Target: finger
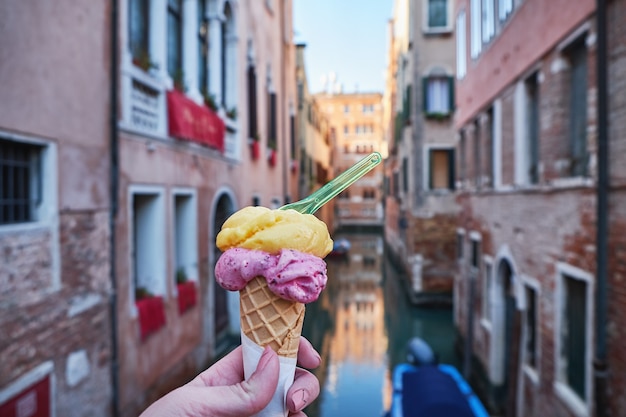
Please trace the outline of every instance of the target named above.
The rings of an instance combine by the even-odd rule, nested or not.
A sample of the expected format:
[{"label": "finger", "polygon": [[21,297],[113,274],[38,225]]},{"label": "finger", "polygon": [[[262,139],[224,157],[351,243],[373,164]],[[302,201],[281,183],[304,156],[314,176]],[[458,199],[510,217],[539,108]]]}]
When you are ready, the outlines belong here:
[{"label": "finger", "polygon": [[214,364],[209,368],[200,374],[188,384],[194,386],[224,386],[233,385],[244,380],[244,373],[242,351],[241,345],[239,346]]},{"label": "finger", "polygon": [[312,345],[306,338],[301,336],[299,344],[298,357],[298,365],[299,365],[305,368],[312,369],[317,368],[321,362],[321,358],[319,354]]},{"label": "finger", "polygon": [[279,372],[279,360],[275,352],[267,346],[260,358],[256,371],[248,379],[229,386],[214,386],[210,387],[188,386],[186,402],[193,408],[192,415],[228,417],[233,416],[246,416],[255,414],[262,410],[270,401],[277,387]]},{"label": "finger", "polygon": [[308,417],[304,413],[300,411],[301,412],[291,413],[290,412],[289,417]]},{"label": "finger", "polygon": [[294,382],[288,391],[287,396],[287,407],[290,412],[297,412],[303,409],[318,397],[320,390],[319,380],[311,373],[301,368],[297,368],[295,374]]}]

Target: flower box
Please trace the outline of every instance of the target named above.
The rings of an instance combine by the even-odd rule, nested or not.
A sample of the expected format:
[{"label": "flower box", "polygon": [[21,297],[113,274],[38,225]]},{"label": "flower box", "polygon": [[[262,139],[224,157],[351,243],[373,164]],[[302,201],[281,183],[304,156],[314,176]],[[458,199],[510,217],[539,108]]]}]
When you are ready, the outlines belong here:
[{"label": "flower box", "polygon": [[163,298],[160,296],[149,296],[144,298],[138,299],[135,303],[137,308],[140,328],[140,337],[143,342],[147,337],[165,326],[166,322]]},{"label": "flower box", "polygon": [[257,140],[253,140],[251,141],[250,142],[251,159],[256,160],[259,158],[260,150],[259,141]]},{"label": "flower box", "polygon": [[178,305],[179,313],[182,314],[188,310],[194,307],[197,303],[197,296],[196,285],[194,281],[189,281],[177,284],[178,296]]}]

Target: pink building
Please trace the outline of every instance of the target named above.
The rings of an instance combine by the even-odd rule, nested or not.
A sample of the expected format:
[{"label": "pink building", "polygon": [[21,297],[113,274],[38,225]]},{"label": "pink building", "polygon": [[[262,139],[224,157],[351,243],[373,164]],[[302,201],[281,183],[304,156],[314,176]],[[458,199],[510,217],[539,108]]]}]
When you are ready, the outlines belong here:
[{"label": "pink building", "polygon": [[[116,264],[120,399],[122,415],[136,415],[141,408],[204,366],[227,346],[230,339],[239,335],[238,294],[226,292],[214,283],[213,268],[220,254],[214,243],[223,222],[231,213],[246,205],[280,206],[290,199],[291,127],[295,119],[295,52],[291,36],[291,2],[207,0],[203,1],[127,0],[120,3],[120,26],[119,207],[115,242]],[[158,322],[145,321],[141,313],[152,308],[160,309],[162,316]]]},{"label": "pink building", "polygon": [[225,292],[214,284],[213,268],[219,254],[213,242],[225,218],[247,204],[277,207],[292,199],[298,173],[291,170],[297,105],[291,1],[221,0],[126,0],[78,2],[62,0],[51,5],[7,0],[0,7],[0,176],[0,415],[50,415],[136,416],[153,400],[198,373],[234,342],[239,336],[238,294]]},{"label": "pink building", "polygon": [[110,57],[110,2],[61,0],[56,2],[3,1],[0,5],[0,141],[0,363],[0,416],[32,415],[36,409],[39,416],[69,416],[78,415],[109,416],[112,412],[111,358],[113,354],[110,314],[111,275],[110,226],[110,168],[109,145],[112,131],[109,119],[111,77],[108,64]]},{"label": "pink building", "polygon": [[[594,1],[489,0],[460,0],[456,6],[457,51],[456,126],[458,132],[457,199],[461,207],[457,233],[458,273],[455,282],[455,320],[461,336],[459,348],[465,353],[465,370],[490,407],[506,416],[593,416],[626,414],[623,345],[624,312],[626,308],[620,282],[624,275],[623,246],[624,216],[624,195],[623,140],[618,137],[624,128],[624,22],[625,2],[610,2],[607,11],[597,9]],[[607,80],[596,72],[608,65],[609,101],[600,81]],[[607,60],[601,49],[607,30],[610,50]],[[608,142],[611,152],[608,162],[601,151]],[[602,171],[607,168],[610,187],[606,188]],[[599,19],[606,15],[609,24],[603,25]],[[599,111],[608,103],[608,111]]]}]

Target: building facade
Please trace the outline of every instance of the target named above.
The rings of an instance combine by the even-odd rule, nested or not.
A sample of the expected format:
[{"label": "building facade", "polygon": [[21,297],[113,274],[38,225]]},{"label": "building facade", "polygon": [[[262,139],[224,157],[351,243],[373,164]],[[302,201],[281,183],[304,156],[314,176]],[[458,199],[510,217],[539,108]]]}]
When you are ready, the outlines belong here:
[{"label": "building facade", "polygon": [[[456,127],[458,136],[456,173],[461,209],[457,233],[458,272],[455,281],[455,319],[465,360],[465,371],[491,408],[506,415],[533,416],[548,415],[571,416],[623,415],[626,411],[624,400],[624,364],[620,336],[625,305],[618,289],[624,266],[618,255],[623,244],[620,234],[624,225],[623,161],[624,95],[624,36],[623,23],[625,2],[607,2],[607,10],[597,10],[594,1],[459,1],[455,9],[457,40]],[[615,86],[608,99],[608,111],[599,111],[607,102],[601,80]],[[600,50],[606,38],[609,46],[608,60]],[[607,146],[612,150],[608,160],[601,151]],[[603,187],[604,168],[611,187]],[[608,66],[608,79],[597,71]],[[601,25],[599,15],[608,22]]]},{"label": "building facade", "polygon": [[[294,163],[292,170],[298,179],[291,184],[295,186],[293,194],[297,200],[303,199],[321,187],[334,177],[333,170],[333,156],[332,147],[335,140],[335,133],[326,117],[315,100],[309,89],[305,63],[306,44],[300,43],[296,45],[296,83],[298,99],[295,141],[293,145]],[[335,229],[333,214],[334,210],[335,200],[333,199],[319,209],[316,215],[328,225],[331,232]],[[294,164],[299,160],[299,164]]]},{"label": "building facade", "polygon": [[453,126],[454,108],[455,41],[453,19],[454,1],[426,2],[397,0],[394,4],[393,17],[390,22],[390,41],[388,63],[386,105],[389,109],[386,127],[390,145],[390,155],[386,163],[387,191],[385,200],[386,212],[386,242],[396,260],[406,272],[408,291],[415,302],[450,302],[454,272],[456,221],[459,208],[455,200],[455,135]]},{"label": "building facade", "polygon": [[[333,166],[335,173],[339,175],[372,152],[379,152],[385,157],[387,153],[387,149],[382,130],[382,93],[330,93],[324,92],[315,94],[314,98],[323,114],[327,117],[334,135],[334,143],[332,144]],[[379,165],[336,197],[334,219],[337,227],[356,227],[367,226],[382,227],[384,215],[382,204],[383,166]]]},{"label": "building facade", "polygon": [[28,415],[35,410],[42,416],[112,415],[111,359],[113,352],[110,306],[111,282],[109,156],[111,125],[108,118],[110,105],[110,9],[107,1],[74,2],[62,1],[52,3],[8,1],[0,4],[0,82],[3,86],[0,96],[0,288],[0,416]]},{"label": "building facade", "polygon": [[[205,366],[239,334],[238,294],[226,291],[215,284],[213,270],[220,253],[215,246],[215,239],[226,217],[246,205],[262,205],[276,208],[290,200],[292,126],[295,122],[295,52],[292,39],[291,2],[262,1],[154,1],[128,0],[122,2],[120,17],[120,59],[119,210],[116,223],[116,262],[120,398],[121,415],[135,415],[145,406]],[[162,312],[157,324],[141,313],[156,308]]]},{"label": "building facade", "polygon": [[0,415],[22,415],[35,409],[43,415],[137,416],[149,403],[203,370],[239,335],[238,294],[226,292],[214,284],[213,268],[220,253],[213,244],[223,222],[233,212],[246,205],[277,207],[291,200],[297,172],[291,171],[297,102],[291,1],[177,0],[118,0],[110,2],[55,2],[54,6],[13,1],[0,5],[1,56],[0,79],[5,87],[0,94],[0,247],[4,257],[0,265]]}]

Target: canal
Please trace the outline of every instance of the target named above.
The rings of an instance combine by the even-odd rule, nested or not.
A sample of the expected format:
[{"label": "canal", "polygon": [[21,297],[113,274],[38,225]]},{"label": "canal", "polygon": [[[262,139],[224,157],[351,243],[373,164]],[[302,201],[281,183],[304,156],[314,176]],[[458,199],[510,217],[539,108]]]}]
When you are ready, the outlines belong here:
[{"label": "canal", "polygon": [[321,391],[319,398],[305,410],[309,417],[329,417],[348,416],[381,417],[389,407],[391,399],[391,375],[394,366],[406,359],[406,345],[410,338],[419,337],[427,341],[438,355],[441,362],[458,366],[459,361],[454,352],[455,333],[451,308],[418,308],[410,304],[399,274],[385,254],[382,234],[349,233],[332,236],[336,239],[344,236],[352,243],[349,255],[344,258],[327,257],[328,271],[328,284],[318,301],[307,306],[303,333],[321,353],[322,363],[314,372],[320,381]]}]

